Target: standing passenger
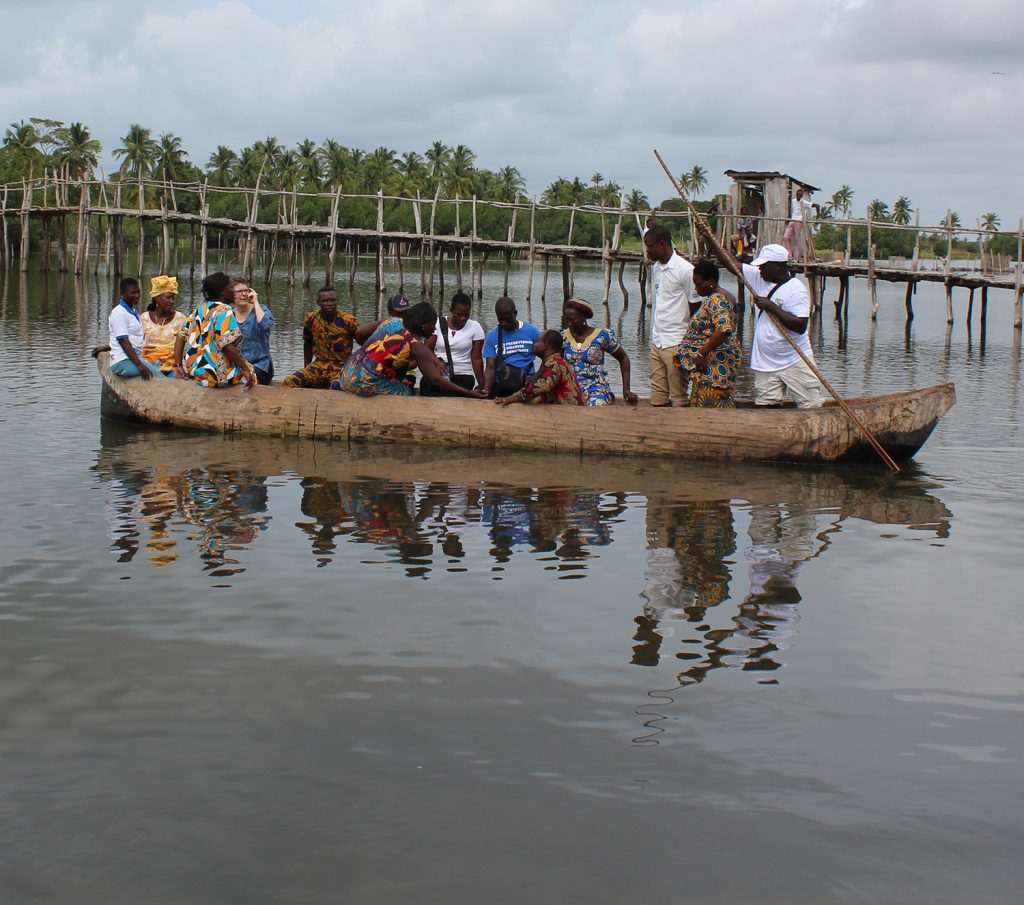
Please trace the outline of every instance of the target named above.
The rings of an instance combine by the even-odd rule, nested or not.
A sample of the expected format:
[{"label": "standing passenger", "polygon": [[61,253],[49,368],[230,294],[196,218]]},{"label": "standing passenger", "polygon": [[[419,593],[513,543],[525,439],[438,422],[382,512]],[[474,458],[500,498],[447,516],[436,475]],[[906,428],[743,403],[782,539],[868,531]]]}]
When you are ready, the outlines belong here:
[{"label": "standing passenger", "polygon": [[284,379],[283,386],[303,388],[328,388],[340,373],[351,353],[354,340],[360,324],[355,316],[338,312],[336,292],[333,287],[322,287],[317,294],[318,309],[307,314],[302,325],[304,366]]},{"label": "standing passenger", "polygon": [[275,322],[271,310],[260,303],[257,294],[246,279],[237,277],[233,280],[233,296],[235,317],[242,334],[241,349],[243,357],[252,365],[260,385],[269,385],[273,378],[274,370],[269,343],[269,333]]},{"label": "standing passenger", "polygon": [[645,251],[653,263],[653,310],[651,318],[650,375],[650,404],[656,407],[674,406],[683,407],[688,405],[685,376],[674,364],[691,315],[699,305],[699,298],[694,289],[692,277],[694,266],[673,251],[670,231],[662,225],[653,225],[644,236]]},{"label": "standing passenger", "polygon": [[750,366],[754,373],[755,391],[755,406],[782,405],[786,391],[799,408],[814,408],[822,405],[821,384],[816,376],[785,337],[776,323],[766,312],[772,313],[807,358],[813,361],[813,354],[807,334],[810,311],[810,301],[807,286],[789,271],[787,250],[778,244],[764,245],[752,264],[743,264],[743,274],[755,294],[753,301],[758,309],[751,352]]},{"label": "standing passenger", "polygon": [[534,373],[534,345],[542,333],[536,326],[518,320],[515,304],[511,298],[503,297],[494,304],[498,326],[488,332],[484,342],[483,353],[485,372],[484,392],[489,396],[501,397],[510,395],[523,387],[527,378]]}]

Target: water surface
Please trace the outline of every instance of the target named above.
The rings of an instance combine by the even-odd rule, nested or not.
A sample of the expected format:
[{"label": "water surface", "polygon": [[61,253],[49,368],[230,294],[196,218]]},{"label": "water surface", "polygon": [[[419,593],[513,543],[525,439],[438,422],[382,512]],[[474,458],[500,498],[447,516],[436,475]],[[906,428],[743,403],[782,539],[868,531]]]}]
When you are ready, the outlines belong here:
[{"label": "water surface", "polygon": [[[81,280],[0,274],[0,462],[4,472],[0,569],[0,787],[5,791],[0,884],[4,902],[689,902],[1015,902],[1023,821],[1014,791],[1021,781],[1024,629],[1016,551],[1024,473],[1020,442],[1020,344],[1011,327],[1009,294],[993,293],[986,335],[964,323],[964,298],[947,332],[941,288],[921,286],[912,331],[904,331],[902,290],[880,286],[880,321],[871,324],[862,286],[844,327],[827,310],[813,328],[817,358],[836,387],[852,396],[955,380],[959,400],[914,463],[894,478],[879,470],[459,454],[420,448],[245,439],[147,430],[100,422],[98,377],[87,351],[103,333],[112,290],[106,275]],[[300,324],[313,292],[276,284],[263,295],[280,322],[273,338],[279,373],[301,360]],[[646,389],[646,325],[632,285],[628,309],[613,291],[610,316],[634,362],[634,388]],[[362,273],[350,305],[370,318],[380,303]],[[600,300],[600,272],[578,268],[576,293]],[[553,292],[543,312],[535,276],[534,321],[557,322]],[[509,287],[525,314],[526,270],[517,269]],[[501,292],[496,270],[484,282],[488,304]]]}]

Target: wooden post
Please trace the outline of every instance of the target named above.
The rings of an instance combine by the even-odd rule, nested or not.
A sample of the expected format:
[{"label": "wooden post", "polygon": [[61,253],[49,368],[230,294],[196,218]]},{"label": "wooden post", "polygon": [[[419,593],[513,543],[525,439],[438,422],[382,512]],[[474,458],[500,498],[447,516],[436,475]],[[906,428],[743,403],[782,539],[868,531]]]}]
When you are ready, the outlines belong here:
[{"label": "wooden post", "polygon": [[953,315],[952,298],[952,285],[950,280],[951,260],[953,243],[952,220],[951,211],[947,209],[946,227],[947,237],[947,253],[944,264],[946,309],[947,319],[947,324],[952,325],[954,321]]},{"label": "wooden post", "polygon": [[383,189],[378,189],[377,196],[377,219],[376,230],[378,239],[377,246],[377,263],[376,286],[377,291],[381,293],[385,288],[384,255],[384,216],[383,193]]},{"label": "wooden post", "polygon": [[399,293],[404,294],[405,289],[404,284],[404,272],[402,256],[402,243],[398,242],[396,245],[396,261],[399,278],[399,284],[398,289]]},{"label": "wooden post", "polygon": [[618,282],[623,298],[623,308],[628,310],[629,296],[624,280],[624,270],[627,262],[624,259],[619,261],[618,278]]},{"label": "wooden post", "polygon": [[[477,238],[477,197],[474,193],[472,200],[472,219],[469,249],[469,281],[470,295],[474,292],[475,271],[474,244]],[[460,261],[460,292],[461,290],[461,259]]]},{"label": "wooden post", "polygon": [[542,285],[541,296],[542,308],[546,297],[546,293],[549,271],[550,256],[546,254],[544,256],[544,261]]},{"label": "wooden post", "polygon": [[436,211],[438,200],[440,193],[440,183],[436,189],[434,198],[431,205],[431,211],[429,229],[429,258],[430,262],[429,283],[429,293],[432,299],[434,292],[434,273],[435,227]]},{"label": "wooden post", "polygon": [[7,213],[8,191],[9,187],[5,184],[3,188],[2,203],[2,236],[2,260],[5,265],[9,263],[11,252]]},{"label": "wooden post", "polygon": [[248,219],[245,240],[245,248],[242,266],[243,275],[245,279],[251,281],[252,277],[252,252],[254,229],[253,229],[258,213],[259,205],[260,183],[262,175],[262,166],[254,189],[252,202]]},{"label": "wooden post", "polygon": [[874,323],[877,319],[878,305],[875,272],[875,247],[872,240],[872,226],[873,226],[870,207],[867,212],[867,250],[868,254],[867,273],[868,282],[871,301],[871,319]]},{"label": "wooden post", "polygon": [[297,238],[296,234],[297,226],[297,189],[293,184],[291,199],[290,226],[288,244],[287,277],[289,286],[295,286],[296,257],[297,249]]},{"label": "wooden post", "polygon": [[969,287],[969,295],[968,308],[966,318],[966,324],[968,332],[970,333],[973,310],[975,287]]},{"label": "wooden post", "polygon": [[349,284],[350,290],[354,289],[356,283],[358,267],[359,253],[359,242],[357,238],[349,241],[350,259],[350,263]]},{"label": "wooden post", "polygon": [[920,253],[920,240],[919,219],[919,209],[915,209],[915,240],[911,265],[911,270],[915,272],[919,269]]},{"label": "wooden post", "polygon": [[23,183],[23,190],[21,220],[21,232],[19,244],[19,268],[22,273],[27,272],[30,249],[29,210],[30,210],[34,185],[32,181],[25,179]]},{"label": "wooden post", "polygon": [[204,179],[200,191],[200,270],[201,276],[205,278],[208,272],[208,230],[209,204],[207,198],[208,181]]},{"label": "wooden post", "polygon": [[638,279],[641,303],[641,318],[643,315],[644,309],[650,308],[650,303],[648,299],[647,288],[647,272],[646,262],[641,260],[638,271]]},{"label": "wooden post", "polygon": [[604,324],[606,328],[610,327],[610,308],[609,303],[610,287],[612,276],[612,262],[610,250],[610,243],[605,241],[603,245],[603,259],[602,266],[604,274],[603,296]]},{"label": "wooden post", "polygon": [[1015,270],[1015,293],[1013,325],[1018,332],[1022,329],[1022,292],[1024,292],[1024,285],[1022,285],[1022,268],[1024,268],[1024,218],[1019,219],[1017,251],[1017,262]]},{"label": "wooden post", "polygon": [[443,303],[445,297],[444,262],[445,249],[443,245],[439,245],[438,250],[438,266],[439,288],[439,300]]},{"label": "wooden post", "polygon": [[908,280],[905,298],[906,320],[908,324],[914,319],[913,300],[913,296],[916,289],[916,283],[912,280]]},{"label": "wooden post", "polygon": [[570,259],[569,255],[562,255],[562,283],[563,303],[571,298],[570,281]]},{"label": "wooden post", "polygon": [[162,243],[161,274],[168,274],[170,270],[171,252],[169,229],[169,223],[167,217],[166,194],[161,200],[161,233]]},{"label": "wooden post", "polygon": [[335,259],[337,244],[337,231],[342,188],[340,182],[333,197],[330,214],[330,229],[325,282],[326,286],[333,286],[335,275]]},{"label": "wooden post", "polygon": [[[119,213],[114,216],[112,228],[113,274],[119,277],[122,273],[122,246],[123,216]],[[122,183],[120,178],[116,184],[114,206],[119,212],[121,208],[121,199]]]},{"label": "wooden post", "polygon": [[983,285],[981,288],[981,305],[980,324],[982,335],[984,336],[987,326],[988,289],[988,285]]},{"label": "wooden post", "polygon": [[528,309],[528,318],[532,323],[531,307],[531,303],[533,280],[535,264],[535,225],[536,201],[535,198],[531,205],[529,244],[528,280],[527,285],[526,298]]},{"label": "wooden post", "polygon": [[75,277],[82,275],[87,253],[86,238],[88,231],[88,207],[89,197],[88,184],[83,173],[80,182],[80,196],[77,220],[76,238],[73,268]]}]

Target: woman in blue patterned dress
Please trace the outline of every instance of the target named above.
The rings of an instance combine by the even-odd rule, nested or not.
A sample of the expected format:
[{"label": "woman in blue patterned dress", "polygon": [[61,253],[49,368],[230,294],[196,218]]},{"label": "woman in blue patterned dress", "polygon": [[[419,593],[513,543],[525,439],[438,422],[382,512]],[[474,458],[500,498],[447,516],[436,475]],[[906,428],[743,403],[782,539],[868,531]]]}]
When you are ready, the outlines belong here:
[{"label": "woman in blue patterned dress", "polygon": [[692,317],[676,358],[676,365],[690,375],[690,405],[694,407],[729,408],[735,407],[733,396],[736,374],[741,357],[735,338],[735,298],[718,284],[719,269],[712,261],[702,260],[695,265],[693,276],[694,288],[703,298],[698,310]]},{"label": "woman in blue patterned dress", "polygon": [[571,298],[563,307],[563,318],[566,328],[563,332],[565,342],[562,355],[573,370],[590,406],[612,405],[614,399],[604,362],[606,354],[615,358],[619,364],[622,382],[623,397],[628,404],[636,404],[638,396],[630,390],[630,360],[611,329],[590,326],[588,320],[593,317],[593,309],[585,300]]}]

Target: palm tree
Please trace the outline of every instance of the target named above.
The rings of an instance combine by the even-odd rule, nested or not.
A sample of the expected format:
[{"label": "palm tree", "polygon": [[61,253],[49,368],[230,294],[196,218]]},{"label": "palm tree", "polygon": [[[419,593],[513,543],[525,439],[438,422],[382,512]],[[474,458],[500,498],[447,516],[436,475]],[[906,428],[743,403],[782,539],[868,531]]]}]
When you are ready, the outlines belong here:
[{"label": "palm tree", "polygon": [[396,152],[382,146],[374,150],[366,159],[363,169],[363,173],[367,187],[373,191],[387,190],[397,172],[398,166]]},{"label": "palm tree", "polygon": [[237,154],[228,146],[219,145],[211,155],[207,163],[207,176],[214,185],[225,187],[231,184],[236,177],[239,160]]},{"label": "palm tree", "polygon": [[284,147],[280,144],[274,136],[269,136],[265,140],[255,142],[254,148],[260,156],[261,162],[265,164],[268,169],[272,169],[276,164],[279,158],[284,151]]},{"label": "palm tree", "polygon": [[948,218],[948,226],[953,228],[957,228],[961,227],[961,220],[958,213],[955,211],[951,211]]},{"label": "palm tree", "polygon": [[888,205],[884,202],[876,198],[871,201],[868,207],[868,215],[870,220],[875,221],[885,221],[889,219],[889,212]]},{"label": "palm tree", "polygon": [[626,198],[626,209],[631,212],[650,210],[650,202],[645,194],[636,189],[632,189],[628,194]]},{"label": "palm tree", "polygon": [[461,144],[453,148],[444,171],[444,183],[449,194],[457,199],[472,193],[475,170],[474,163],[477,156],[466,146]]},{"label": "palm tree", "polygon": [[304,185],[319,189],[323,181],[322,160],[320,151],[315,141],[307,138],[297,144],[296,155],[299,161],[301,172],[301,178]]},{"label": "palm tree", "polygon": [[906,196],[900,195],[893,204],[892,213],[892,221],[897,224],[905,226],[910,223],[912,210],[912,203]]},{"label": "palm tree", "polygon": [[333,139],[326,139],[323,144],[321,151],[326,178],[334,191],[341,190],[349,179],[353,169],[350,151]]},{"label": "palm tree", "polygon": [[236,179],[239,186],[250,188],[254,187],[264,166],[265,156],[254,146],[244,148],[238,156],[238,161],[236,169]]},{"label": "palm tree", "polygon": [[604,175],[598,171],[591,175],[590,180],[591,185],[595,188],[600,187],[604,181]]},{"label": "palm tree", "polygon": [[496,200],[508,202],[513,202],[526,191],[525,181],[519,170],[513,166],[504,166],[497,174]]},{"label": "palm tree", "polygon": [[133,177],[137,180],[138,190],[137,201],[141,209],[144,204],[143,178],[151,172],[160,150],[158,143],[152,138],[151,130],[133,122],[129,127],[127,134],[121,140],[123,146],[113,150],[113,157],[123,159],[118,173],[122,176]]},{"label": "palm tree", "polygon": [[89,129],[80,121],[59,129],[58,158],[68,177],[77,178],[88,176],[97,165],[102,146],[100,142],[92,137]]},{"label": "palm tree", "polygon": [[849,214],[854,193],[852,189],[844,183],[831,197],[832,206],[837,210],[842,211],[845,217]]},{"label": "palm tree", "polygon": [[27,181],[31,183],[34,173],[35,164],[41,157],[38,132],[32,124],[22,121],[16,124],[12,123],[5,133],[4,147],[11,151],[17,157],[21,159]]},{"label": "palm tree", "polygon": [[570,198],[570,189],[571,183],[563,177],[559,177],[546,187],[541,196],[542,202],[549,205],[566,205],[571,203]]},{"label": "palm tree", "polygon": [[981,220],[981,225],[984,230],[991,231],[997,231],[1000,225],[1000,218],[995,212],[989,212],[982,215]]},{"label": "palm tree", "polygon": [[681,176],[680,181],[683,186],[689,190],[692,195],[696,197],[701,194],[708,184],[706,169],[696,163],[692,168]]},{"label": "palm tree", "polygon": [[405,179],[406,184],[414,186],[412,198],[416,191],[421,191],[426,188],[428,177],[428,171],[423,156],[414,151],[409,151],[402,154],[398,166],[399,174]]},{"label": "palm tree", "polygon": [[597,187],[595,195],[597,203],[604,207],[618,207],[622,191],[621,185],[613,181],[609,181]]},{"label": "palm tree", "polygon": [[441,180],[446,169],[452,150],[449,146],[439,141],[435,141],[424,155],[429,171],[429,182],[431,190],[435,189]]}]

